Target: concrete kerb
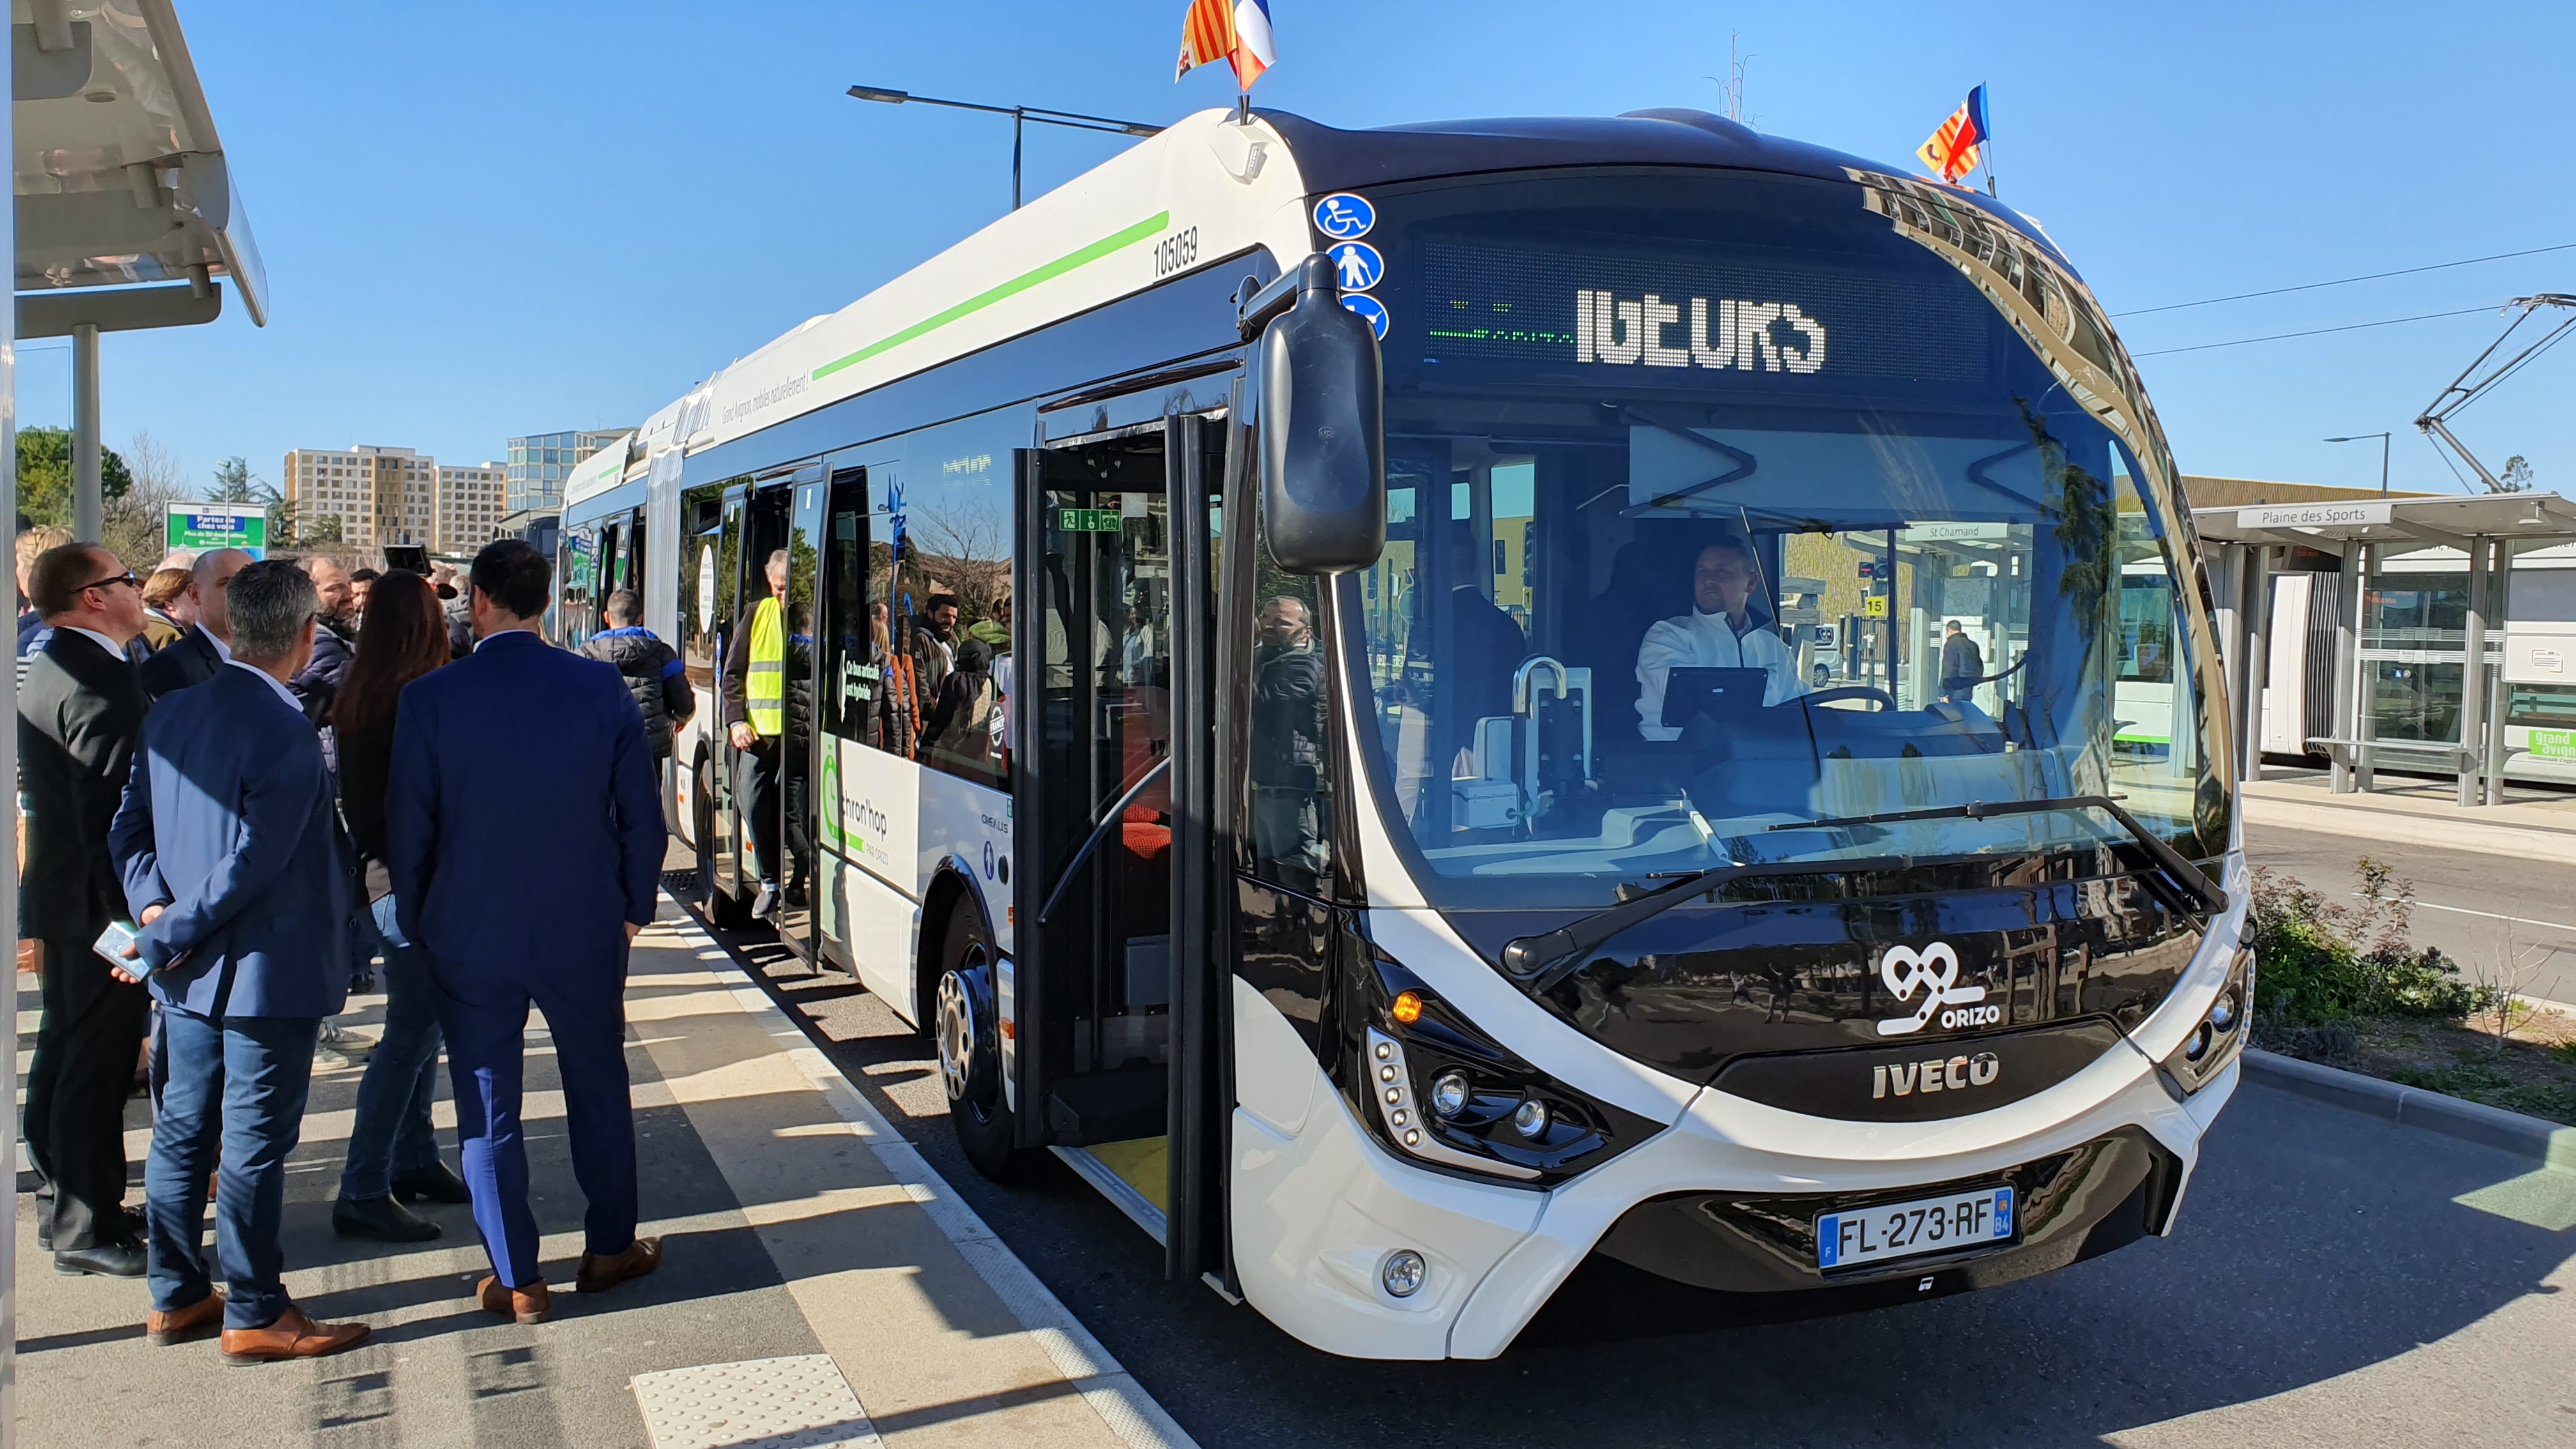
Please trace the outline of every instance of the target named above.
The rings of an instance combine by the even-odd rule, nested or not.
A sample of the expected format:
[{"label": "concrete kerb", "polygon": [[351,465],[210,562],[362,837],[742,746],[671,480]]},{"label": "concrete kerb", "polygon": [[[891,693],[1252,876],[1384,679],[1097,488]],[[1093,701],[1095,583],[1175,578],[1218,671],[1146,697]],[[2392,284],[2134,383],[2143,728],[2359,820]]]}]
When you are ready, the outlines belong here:
[{"label": "concrete kerb", "polygon": [[[2480,811],[2458,810],[2456,818],[2362,804],[2313,802],[2248,791],[2241,799],[2246,821],[2253,824],[2384,841],[2576,865],[2576,830],[2564,830],[2478,818]],[[2343,803],[2366,797],[2346,796],[2327,797]]]},{"label": "concrete kerb", "polygon": [[2252,1048],[2243,1053],[2246,1071],[2279,1088],[2396,1123],[2500,1149],[2544,1166],[2576,1170],[2576,1131],[2541,1119],[2361,1074]]},{"label": "concrete kerb", "polygon": [[700,961],[735,978],[727,989],[905,1191],[924,1211],[1037,1342],[1057,1369],[1122,1442],[1134,1449],[1198,1449],[1194,1441],[946,1183],[936,1170],[874,1107],[683,907],[676,924]]}]

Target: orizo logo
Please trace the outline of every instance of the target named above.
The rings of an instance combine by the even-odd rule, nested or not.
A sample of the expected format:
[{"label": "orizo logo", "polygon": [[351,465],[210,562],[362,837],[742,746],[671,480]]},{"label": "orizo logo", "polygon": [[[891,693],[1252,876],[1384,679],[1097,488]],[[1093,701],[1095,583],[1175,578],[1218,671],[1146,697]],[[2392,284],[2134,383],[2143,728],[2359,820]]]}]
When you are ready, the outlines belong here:
[{"label": "orizo logo", "polygon": [[[1810,374],[1820,371],[1826,358],[1827,329],[1795,304],[1692,297],[1669,302],[1651,292],[1634,301],[1618,300],[1611,291],[1583,289],[1576,292],[1576,361],[1657,367],[1753,370]],[[1666,329],[1681,329],[1687,309],[1687,332],[1668,339]],[[1788,328],[1792,335],[1784,340],[1777,327]]]},{"label": "orizo logo", "polygon": [[1963,1055],[1873,1067],[1873,1099],[1907,1096],[1919,1091],[1925,1094],[1988,1086],[1999,1078],[2000,1060],[1993,1052],[1981,1052],[1971,1056]]},{"label": "orizo logo", "polygon": [[1919,989],[1925,994],[1920,1005],[1911,1015],[1882,1019],[1877,1024],[1877,1034],[1886,1036],[1917,1033],[1938,1014],[1944,1029],[1999,1023],[2003,1017],[2000,1006],[1976,1006],[1987,994],[1983,986],[1955,984],[1960,968],[1954,949],[1944,942],[1934,942],[1919,953],[1904,945],[1889,948],[1878,965],[1881,978],[1898,1002],[1910,1001]]}]

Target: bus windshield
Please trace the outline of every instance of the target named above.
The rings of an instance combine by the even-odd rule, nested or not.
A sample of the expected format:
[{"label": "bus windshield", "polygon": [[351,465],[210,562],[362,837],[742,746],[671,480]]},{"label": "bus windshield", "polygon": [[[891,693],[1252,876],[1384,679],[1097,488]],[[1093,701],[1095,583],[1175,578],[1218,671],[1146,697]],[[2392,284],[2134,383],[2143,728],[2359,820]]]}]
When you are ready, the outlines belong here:
[{"label": "bus windshield", "polygon": [[2146,473],[2151,423],[2073,280],[2022,243],[2037,324],[1981,290],[1954,257],[1893,225],[1868,188],[1770,177],[1662,175],[1458,184],[1375,198],[1386,265],[1389,543],[1379,564],[1344,585],[1342,630],[1366,679],[1359,734],[1382,813],[1436,904],[1472,907],[1602,906],[1617,889],[1724,864],[2126,848],[2117,823],[2086,808],[1999,817],[1815,824],[1973,804],[2109,794],[2193,859],[2224,848],[2224,802],[2200,589],[2191,585],[2169,478]]}]

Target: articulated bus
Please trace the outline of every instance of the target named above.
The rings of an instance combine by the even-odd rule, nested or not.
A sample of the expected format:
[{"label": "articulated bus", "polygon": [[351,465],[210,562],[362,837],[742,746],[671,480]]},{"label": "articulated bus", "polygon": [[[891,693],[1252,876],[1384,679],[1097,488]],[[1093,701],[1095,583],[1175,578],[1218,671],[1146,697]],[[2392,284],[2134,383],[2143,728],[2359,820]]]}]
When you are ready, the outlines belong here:
[{"label": "articulated bus", "polygon": [[[2200,553],[2156,417],[2098,302],[2036,224],[1986,198],[1688,111],[1339,131],[1288,114],[1209,112],[1186,119],[873,292],[731,364],[588,465],[567,490],[561,637],[588,633],[606,589],[634,587],[701,695],[670,766],[667,805],[720,922],[763,912],[795,953],[853,977],[933,1038],[963,1156],[997,1179],[1052,1151],[1162,1244],[1167,1263],[1326,1351],[1382,1358],[1494,1357],[1578,1275],[1664,1296],[1711,1321],[1887,1305],[2018,1280],[2173,1228],[2203,1134],[2235,1088],[2253,972],[2224,703]],[[738,753],[723,680],[782,564],[784,732]]]}]

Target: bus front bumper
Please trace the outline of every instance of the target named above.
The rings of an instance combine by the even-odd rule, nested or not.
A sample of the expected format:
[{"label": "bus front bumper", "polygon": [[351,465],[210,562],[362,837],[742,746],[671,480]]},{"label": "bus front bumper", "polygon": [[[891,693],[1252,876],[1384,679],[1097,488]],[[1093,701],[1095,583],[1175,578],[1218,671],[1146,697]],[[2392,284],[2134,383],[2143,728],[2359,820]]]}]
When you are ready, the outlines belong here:
[{"label": "bus front bumper", "polygon": [[[1294,1336],[1324,1351],[1378,1359],[1490,1358],[1499,1354],[1593,1254],[1691,1290],[1763,1296],[1766,1317],[1796,1316],[2013,1281],[2170,1227],[2196,1163],[2199,1139],[2236,1088],[2236,1063],[2178,1104],[2140,1054],[2119,1050],[2052,1090],[1995,1112],[1897,1129],[1801,1118],[1704,1090],[1670,1128],[1600,1167],[1544,1193],[1430,1171],[1400,1159],[1368,1134],[1319,1071],[1311,1106],[1293,1137],[1244,1110],[1234,1114],[1236,1268],[1248,1300]],[[1812,1215],[1828,1208],[1964,1186],[2025,1182],[2023,1226],[2007,1247],[1927,1256],[1830,1278],[1813,1267]],[[1426,1260],[1419,1287],[1403,1298],[1388,1291],[1386,1263],[1406,1250]]]}]

